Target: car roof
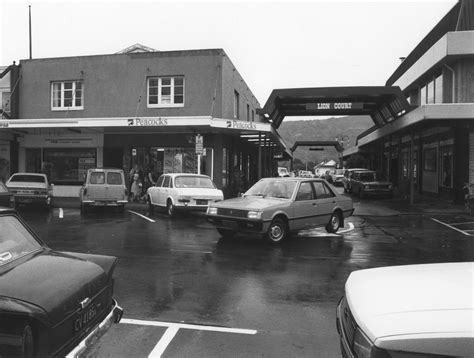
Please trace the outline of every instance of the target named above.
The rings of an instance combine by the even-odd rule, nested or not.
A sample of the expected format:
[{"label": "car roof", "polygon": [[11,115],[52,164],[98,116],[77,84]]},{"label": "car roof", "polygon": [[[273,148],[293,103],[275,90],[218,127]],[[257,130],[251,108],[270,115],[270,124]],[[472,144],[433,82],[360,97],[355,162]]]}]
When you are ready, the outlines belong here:
[{"label": "car roof", "polygon": [[42,173],[25,172],[16,172],[18,173],[14,173],[10,176],[19,175],[31,175],[42,176],[46,176],[46,174]]},{"label": "car roof", "polygon": [[109,168],[105,167],[106,168],[89,168],[88,171],[102,171],[109,170],[118,171],[122,171],[123,173],[123,169],[117,168],[111,168],[113,167]]},{"label": "car roof", "polygon": [[186,173],[166,173],[162,175],[167,175],[173,177],[182,176],[186,176],[203,177],[210,178],[209,176],[204,174]]}]

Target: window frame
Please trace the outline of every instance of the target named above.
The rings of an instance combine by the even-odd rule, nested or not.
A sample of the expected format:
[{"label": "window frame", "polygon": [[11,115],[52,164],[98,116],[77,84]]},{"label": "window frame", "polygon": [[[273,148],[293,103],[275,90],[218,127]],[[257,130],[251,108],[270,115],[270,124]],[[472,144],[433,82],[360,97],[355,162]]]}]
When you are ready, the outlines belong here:
[{"label": "window frame", "polygon": [[[51,111],[57,111],[84,110],[84,95],[85,89],[83,80],[67,80],[63,81],[51,81],[50,87]],[[64,92],[65,94],[65,83],[72,83],[72,106],[64,106],[65,99]],[[54,106],[55,100],[54,94],[55,92],[55,84],[60,84],[60,94],[59,98],[60,106]],[[77,83],[81,83],[81,105],[77,106],[76,103]]]},{"label": "window frame", "polygon": [[[147,78],[147,108],[181,108],[185,106],[185,76],[171,75],[169,76],[151,76]],[[162,86],[163,79],[170,79],[170,95],[170,103],[163,103],[162,100],[163,95],[161,90],[165,87],[168,87],[168,85]],[[157,87],[158,92],[157,95],[157,103],[150,103],[150,80],[158,80]],[[175,92],[176,87],[175,83],[175,79],[182,79],[182,90],[183,88],[182,94],[176,94],[177,95],[182,95],[183,103],[175,103]],[[181,87],[179,84],[178,87]]]}]

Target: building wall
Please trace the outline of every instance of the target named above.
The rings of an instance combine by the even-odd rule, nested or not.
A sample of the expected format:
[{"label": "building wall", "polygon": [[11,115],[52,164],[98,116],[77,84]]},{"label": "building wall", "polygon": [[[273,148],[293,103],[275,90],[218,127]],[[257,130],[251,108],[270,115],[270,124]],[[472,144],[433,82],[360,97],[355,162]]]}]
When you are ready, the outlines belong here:
[{"label": "building wall", "polygon": [[455,84],[455,99],[457,103],[474,103],[474,59],[464,59],[457,62],[455,66],[457,84]]},{"label": "building wall", "polygon": [[[220,94],[221,79],[218,78],[223,50],[198,50],[194,51],[185,51],[140,53],[29,60],[20,61],[22,78],[20,82],[21,101],[19,118],[75,118],[79,117],[90,118],[138,116],[210,116],[215,93]],[[184,107],[172,108],[147,108],[147,78],[155,76],[185,76],[185,100]],[[82,80],[84,85],[84,110],[51,111],[51,81]],[[215,114],[220,114],[223,100],[219,94],[214,101]]]}]

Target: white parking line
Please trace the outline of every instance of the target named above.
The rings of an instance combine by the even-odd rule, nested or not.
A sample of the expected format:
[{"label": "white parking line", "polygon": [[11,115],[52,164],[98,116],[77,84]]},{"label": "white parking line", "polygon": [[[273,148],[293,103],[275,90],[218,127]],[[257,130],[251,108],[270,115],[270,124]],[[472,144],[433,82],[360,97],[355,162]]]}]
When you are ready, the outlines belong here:
[{"label": "white parking line", "polygon": [[[433,218],[430,219],[438,223],[448,227],[463,234],[467,236],[474,236],[474,235],[470,234],[463,230],[457,228],[451,225],[438,220]],[[469,231],[471,231],[470,229]]]},{"label": "white parking line", "polygon": [[61,208],[59,208],[59,218],[63,218],[64,214],[63,209]]},{"label": "white parking line", "polygon": [[148,218],[148,217],[136,212],[131,210],[126,210],[129,212],[139,216],[151,222],[155,222],[155,220]]},{"label": "white parking line", "polygon": [[349,227],[347,229],[343,230],[337,232],[337,234],[345,233],[353,230],[354,229],[354,225],[350,222],[348,223],[347,223]]},{"label": "white parking line", "polygon": [[154,321],[150,321],[131,319],[122,319],[119,323],[138,325],[161,327],[168,327],[165,333],[158,342],[148,357],[156,358],[161,356],[177,333],[179,329],[187,329],[204,331],[208,331],[241,334],[254,335],[258,332],[256,330],[232,328],[213,326],[198,325],[179,323],[175,323]]}]

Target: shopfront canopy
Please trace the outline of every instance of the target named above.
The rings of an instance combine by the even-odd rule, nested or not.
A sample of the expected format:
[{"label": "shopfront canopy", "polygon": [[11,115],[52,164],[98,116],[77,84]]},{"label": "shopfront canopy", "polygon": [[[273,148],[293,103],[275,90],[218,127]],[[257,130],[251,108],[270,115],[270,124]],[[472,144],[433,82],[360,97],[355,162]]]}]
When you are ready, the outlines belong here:
[{"label": "shopfront canopy", "polygon": [[269,118],[274,128],[278,128],[286,116],[328,116],[369,115],[377,128],[382,127],[393,120],[403,115],[412,109],[399,87],[383,86],[373,87],[336,87],[312,88],[274,89],[264,107],[259,113]]}]

